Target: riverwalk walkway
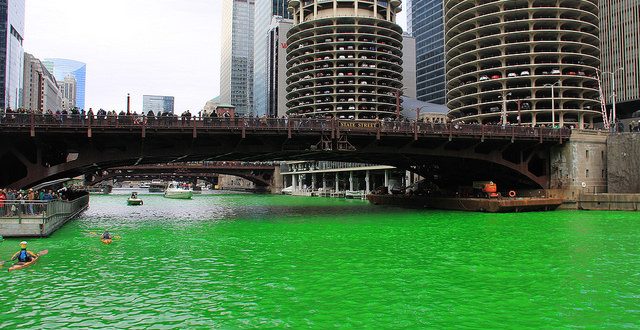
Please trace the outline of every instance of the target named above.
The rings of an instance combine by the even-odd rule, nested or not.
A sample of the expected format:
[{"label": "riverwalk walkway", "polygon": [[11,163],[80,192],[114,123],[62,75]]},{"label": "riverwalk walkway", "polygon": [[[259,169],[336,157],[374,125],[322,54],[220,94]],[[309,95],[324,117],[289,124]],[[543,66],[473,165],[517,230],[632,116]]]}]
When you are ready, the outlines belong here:
[{"label": "riverwalk walkway", "polygon": [[71,201],[56,200],[50,201],[4,201],[1,206],[2,213],[0,213],[0,235],[6,238],[17,237],[48,237],[67,222],[77,216],[89,207],[89,194],[84,194]]}]

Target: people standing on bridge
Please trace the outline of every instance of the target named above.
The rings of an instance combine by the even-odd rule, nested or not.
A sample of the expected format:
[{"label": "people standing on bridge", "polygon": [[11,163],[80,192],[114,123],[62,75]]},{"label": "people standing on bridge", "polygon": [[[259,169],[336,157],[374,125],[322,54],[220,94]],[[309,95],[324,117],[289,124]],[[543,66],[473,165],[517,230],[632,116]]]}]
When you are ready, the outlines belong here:
[{"label": "people standing on bridge", "polygon": [[6,199],[7,201],[7,196],[4,190],[0,190],[0,217],[4,217],[6,215],[5,204]]},{"label": "people standing on bridge", "polygon": [[155,116],[154,112],[151,110],[149,110],[147,114],[147,121],[150,125],[151,124],[154,122]]},{"label": "people standing on bridge", "polygon": [[27,213],[31,215],[35,214],[35,212],[34,203],[36,199],[34,190],[30,188],[25,196],[27,198],[25,198],[27,202]]}]

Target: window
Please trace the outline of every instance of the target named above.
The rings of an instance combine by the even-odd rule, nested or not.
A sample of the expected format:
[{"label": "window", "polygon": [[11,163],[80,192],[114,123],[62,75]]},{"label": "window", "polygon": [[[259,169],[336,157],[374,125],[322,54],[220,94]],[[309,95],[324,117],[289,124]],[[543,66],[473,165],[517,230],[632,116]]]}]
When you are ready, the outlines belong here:
[{"label": "window", "polygon": [[589,150],[586,150],[586,158],[588,161],[589,157]]},{"label": "window", "polygon": [[586,174],[586,178],[589,178],[589,171],[590,170],[586,169],[586,173],[584,174]]}]

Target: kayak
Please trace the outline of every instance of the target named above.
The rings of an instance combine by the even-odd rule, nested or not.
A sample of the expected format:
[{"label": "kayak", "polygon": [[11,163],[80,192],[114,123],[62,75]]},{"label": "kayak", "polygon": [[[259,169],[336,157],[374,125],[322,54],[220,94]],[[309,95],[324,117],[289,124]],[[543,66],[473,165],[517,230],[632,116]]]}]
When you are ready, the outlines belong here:
[{"label": "kayak", "polygon": [[107,245],[112,243],[112,239],[101,239],[102,243],[107,244]]},{"label": "kayak", "polygon": [[9,272],[26,268],[36,263],[40,256],[38,256],[34,258],[33,257],[31,261],[27,262],[20,262],[16,263],[8,269]]},{"label": "kayak", "polygon": [[20,270],[28,267],[36,263],[38,259],[42,256],[46,255],[50,252],[47,250],[43,250],[38,253],[30,262],[18,262],[16,263],[7,270],[10,272],[16,270]]}]

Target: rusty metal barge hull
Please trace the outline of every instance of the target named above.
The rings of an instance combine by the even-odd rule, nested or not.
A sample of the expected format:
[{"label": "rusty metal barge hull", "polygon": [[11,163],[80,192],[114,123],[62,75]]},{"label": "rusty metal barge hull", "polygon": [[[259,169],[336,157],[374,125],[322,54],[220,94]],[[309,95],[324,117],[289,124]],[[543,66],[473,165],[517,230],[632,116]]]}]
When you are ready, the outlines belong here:
[{"label": "rusty metal barge hull", "polygon": [[386,205],[397,206],[407,208],[421,208],[464,211],[496,213],[519,212],[542,211],[549,211],[557,209],[562,203],[562,199],[550,198],[497,198],[493,199],[485,198],[466,198],[444,197],[413,196],[401,195],[375,195],[371,194],[366,197],[373,205]]}]

